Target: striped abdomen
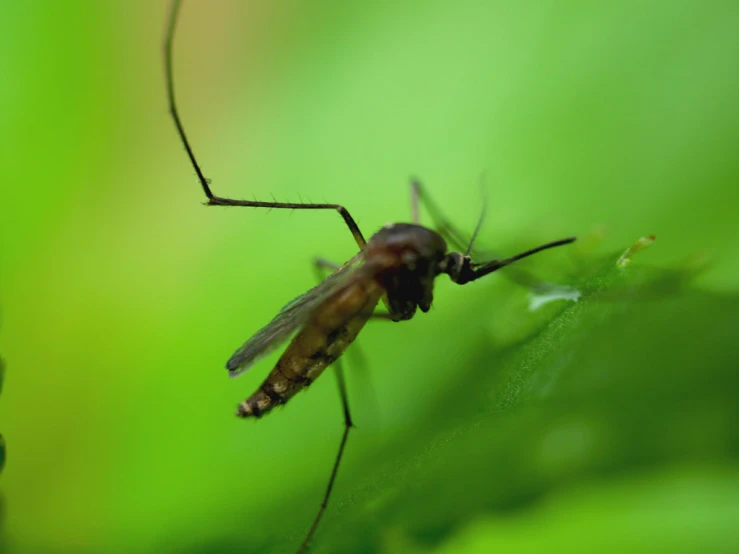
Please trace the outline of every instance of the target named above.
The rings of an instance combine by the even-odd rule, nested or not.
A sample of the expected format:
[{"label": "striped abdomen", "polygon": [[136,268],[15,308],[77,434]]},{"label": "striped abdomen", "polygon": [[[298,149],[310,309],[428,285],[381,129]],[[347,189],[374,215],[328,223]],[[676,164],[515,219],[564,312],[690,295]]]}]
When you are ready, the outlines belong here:
[{"label": "striped abdomen", "polygon": [[384,291],[373,279],[359,281],[349,286],[317,308],[311,318],[294,338],[273,369],[257,391],[239,405],[237,415],[241,417],[260,417],[276,406],[285,403],[298,392],[312,383],[323,371],[340,356],[356,337],[372,314]]}]

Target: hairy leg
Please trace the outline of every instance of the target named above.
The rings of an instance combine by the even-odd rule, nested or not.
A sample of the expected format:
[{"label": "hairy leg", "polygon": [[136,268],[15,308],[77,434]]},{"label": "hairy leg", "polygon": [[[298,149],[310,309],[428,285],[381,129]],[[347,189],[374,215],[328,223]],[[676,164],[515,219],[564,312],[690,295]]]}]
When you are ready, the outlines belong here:
[{"label": "hairy leg", "polygon": [[229,206],[237,206],[259,208],[302,210],[334,210],[339,213],[352,234],[357,245],[362,248],[366,242],[358,226],[346,208],[338,204],[320,203],[291,203],[242,200],[226,198],[215,195],[210,188],[210,182],[205,176],[197,160],[179,115],[175,97],[173,73],[172,51],[173,42],[181,1],[173,0],[166,30],[164,45],[164,56],[166,85],[169,110],[188,157],[197,175],[206,198],[208,205]]}]

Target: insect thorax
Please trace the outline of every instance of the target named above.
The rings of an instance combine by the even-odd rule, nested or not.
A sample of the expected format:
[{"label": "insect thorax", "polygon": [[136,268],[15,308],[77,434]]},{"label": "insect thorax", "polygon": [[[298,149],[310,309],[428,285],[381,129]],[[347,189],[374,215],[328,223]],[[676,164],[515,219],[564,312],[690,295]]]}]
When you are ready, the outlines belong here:
[{"label": "insect thorax", "polygon": [[436,232],[423,226],[412,224],[388,224],[372,236],[366,246],[366,259],[368,263],[376,263],[380,269],[375,276],[386,291],[390,308],[395,320],[410,319],[418,308],[425,312],[429,309],[433,300],[433,282],[439,271],[439,264],[446,254],[447,246],[443,238]]}]

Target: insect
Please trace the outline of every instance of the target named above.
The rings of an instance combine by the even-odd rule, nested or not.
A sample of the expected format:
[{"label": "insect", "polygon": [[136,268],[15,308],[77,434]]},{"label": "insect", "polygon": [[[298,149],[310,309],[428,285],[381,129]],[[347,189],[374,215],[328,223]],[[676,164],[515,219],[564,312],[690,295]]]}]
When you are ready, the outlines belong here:
[{"label": "insect", "polygon": [[[306,549],[326,509],[352,425],[344,378],[338,360],[371,317],[397,322],[411,319],[418,309],[426,313],[432,305],[435,278],[445,273],[454,282],[461,285],[474,281],[517,261],[544,250],[573,242],[576,238],[568,238],[548,243],[505,259],[482,262],[472,261],[470,254],[481,223],[481,218],[465,249],[461,233],[444,219],[417,180],[411,185],[412,223],[387,224],[366,240],[347,209],[338,204],[290,203],[237,200],[214,195],[196,159],[180,118],[175,99],[172,62],[172,46],[181,0],[173,0],[164,43],[165,72],[169,109],[180,138],[210,206],[235,206],[300,210],[333,210],[339,213],[359,248],[359,252],[341,267],[323,262],[318,264],[335,270],[317,286],[290,302],[265,326],[244,343],[226,363],[230,376],[237,376],[251,367],[256,361],[288,340],[289,345],[258,390],[238,405],[236,415],[243,418],[259,418],[305,389],[329,366],[335,363],[344,415],[344,429],[323,499],[311,526],[296,553],[301,553]],[[419,221],[419,202],[423,203],[433,218],[438,231],[422,226]],[[448,251],[447,240],[456,247],[464,252]],[[376,312],[379,303],[384,304],[386,311]]]}]

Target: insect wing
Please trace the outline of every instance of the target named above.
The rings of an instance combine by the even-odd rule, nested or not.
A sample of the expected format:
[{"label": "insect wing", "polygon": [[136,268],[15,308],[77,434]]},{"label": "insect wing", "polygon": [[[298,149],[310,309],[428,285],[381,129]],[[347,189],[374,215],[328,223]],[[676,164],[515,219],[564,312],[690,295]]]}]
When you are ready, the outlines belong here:
[{"label": "insect wing", "polygon": [[281,310],[269,323],[250,338],[231,356],[226,365],[231,377],[235,377],[247,370],[257,361],[277,348],[288,339],[307,322],[314,310],[328,298],[351,282],[362,266],[362,256],[361,252],[342,267],[304,294],[294,299],[285,306]]}]

